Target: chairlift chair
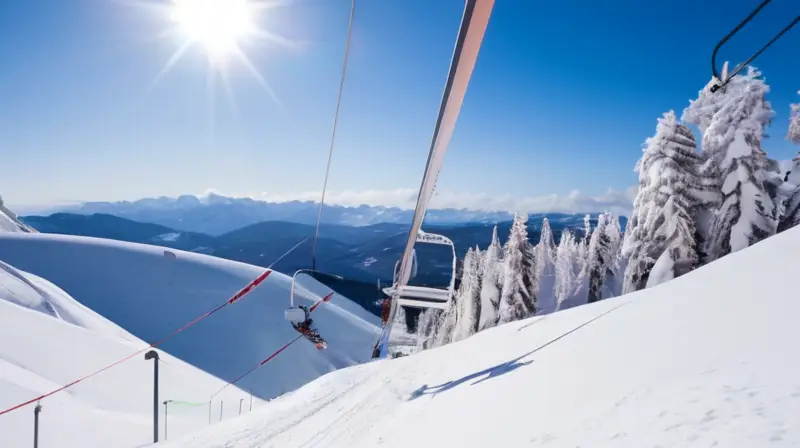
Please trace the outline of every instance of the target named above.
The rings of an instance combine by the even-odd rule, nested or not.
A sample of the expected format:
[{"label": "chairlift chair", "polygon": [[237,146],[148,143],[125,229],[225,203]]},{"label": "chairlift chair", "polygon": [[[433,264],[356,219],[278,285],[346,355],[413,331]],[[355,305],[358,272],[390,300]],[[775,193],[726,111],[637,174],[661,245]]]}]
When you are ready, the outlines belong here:
[{"label": "chairlift chair", "polygon": [[800,15],[797,16],[765,45],[743,62],[737,65],[728,73],[727,63],[725,63],[721,74],[717,71],[716,62],[716,56],[721,47],[745,25],[757,15],[763,7],[773,0],[763,0],[757,7],[730,32],[722,39],[718,42],[713,51],[711,59],[712,71],[712,79],[710,89],[712,93],[724,88],[729,81],[748,65],[752,63],[758,56],[800,21]]},{"label": "chairlift chair", "polygon": [[399,279],[399,269],[400,261],[396,262],[393,282],[393,286],[382,289],[384,293],[398,301],[397,306],[426,309],[432,308],[445,310],[453,300],[457,258],[453,241],[442,235],[424,232],[420,230],[415,241],[419,243],[436,244],[450,246],[452,253],[452,270],[449,284],[445,289],[441,288],[425,286],[413,286],[407,284],[408,278],[404,281],[402,286],[398,289]]},{"label": "chairlift chair", "polygon": [[290,290],[290,305],[284,314],[287,321],[296,323],[303,322],[306,318],[304,310],[295,305],[294,297],[297,281],[297,276],[300,274],[306,274],[314,278],[314,279],[334,290],[328,283],[334,281],[341,281],[345,279],[338,275],[327,273],[313,269],[298,269],[293,275]]}]

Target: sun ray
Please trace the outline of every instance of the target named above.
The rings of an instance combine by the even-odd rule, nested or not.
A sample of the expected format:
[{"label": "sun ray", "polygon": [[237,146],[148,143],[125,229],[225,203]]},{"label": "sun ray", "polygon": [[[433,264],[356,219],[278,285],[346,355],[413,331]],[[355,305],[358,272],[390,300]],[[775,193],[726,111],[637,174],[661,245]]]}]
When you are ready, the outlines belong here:
[{"label": "sun ray", "polygon": [[183,56],[189,48],[191,46],[191,42],[187,40],[174,52],[164,66],[154,78],[151,82],[148,88],[148,92],[152,90],[160,80]]},{"label": "sun ray", "polygon": [[235,100],[231,85],[228,71],[227,67],[223,67],[220,71],[220,80],[222,84],[225,91],[225,95],[235,115],[238,115],[238,109]]},{"label": "sun ray", "polygon": [[248,70],[265,89],[276,103],[282,109],[283,105],[274,92],[264,77],[252,63],[245,53],[237,46],[234,49],[234,54]]}]

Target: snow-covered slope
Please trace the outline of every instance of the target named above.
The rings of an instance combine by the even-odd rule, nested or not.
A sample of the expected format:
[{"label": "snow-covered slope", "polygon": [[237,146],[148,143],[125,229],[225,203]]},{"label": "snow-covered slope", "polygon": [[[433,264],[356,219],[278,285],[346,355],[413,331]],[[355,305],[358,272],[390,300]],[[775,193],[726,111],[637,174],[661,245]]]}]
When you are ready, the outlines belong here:
[{"label": "snow-covered slope", "polygon": [[35,230],[29,226],[21,222],[17,217],[18,216],[5,206],[2,197],[0,197],[0,232],[35,232]]},{"label": "snow-covered slope", "polygon": [[[145,341],[156,341],[226,300],[263,272],[262,268],[203,255],[145,245],[74,236],[6,233],[0,235],[0,258],[16,267],[48,279],[85,305]],[[298,335],[284,319],[284,310],[289,306],[290,278],[276,272],[246,296],[160,346],[165,351],[221,379],[232,380]],[[319,351],[309,342],[302,340],[239,383],[241,388],[263,398],[270,398],[298,387],[328,372],[369,360],[373,346],[379,335],[378,318],[345,298],[335,295],[332,301],[318,308],[313,317],[321,333],[329,342],[329,350]],[[309,278],[299,297],[299,303],[311,304],[328,291]],[[88,373],[89,368],[77,368],[76,372]]]},{"label": "snow-covered slope", "polygon": [[[62,290],[46,280],[18,270],[5,263],[0,263],[0,410],[57,388],[107,364],[144,348],[147,344],[80,304]],[[44,400],[41,417],[40,446],[84,447],[139,446],[152,440],[152,361],[135,359]],[[162,352],[160,383],[165,398],[207,400],[210,394],[224,386],[224,382]],[[6,448],[29,447],[33,436],[33,404],[0,417],[0,446]],[[207,425],[206,407],[199,414],[177,413],[171,417],[170,428],[175,436]],[[219,396],[232,402],[244,398],[249,401],[249,394],[230,386]],[[236,415],[232,408],[227,417]]]},{"label": "snow-covered slope", "polygon": [[457,343],[398,359],[371,363],[331,373],[255,412],[166,444],[171,447],[236,448],[279,447],[494,447],[540,446],[555,447],[751,447],[800,446],[800,362],[797,358],[799,302],[796,297],[796,268],[800,262],[800,228],[795,228],[664,284],[629,295],[493,328]]}]

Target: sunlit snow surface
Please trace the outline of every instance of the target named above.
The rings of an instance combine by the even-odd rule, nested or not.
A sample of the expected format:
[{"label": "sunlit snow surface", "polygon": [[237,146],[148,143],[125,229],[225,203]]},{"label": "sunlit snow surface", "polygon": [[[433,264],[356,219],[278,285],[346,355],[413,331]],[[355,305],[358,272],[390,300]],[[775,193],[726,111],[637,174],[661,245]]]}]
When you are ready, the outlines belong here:
[{"label": "sunlit snow surface", "polygon": [[[0,233],[0,321],[0,410],[58,387],[128,355],[163,337],[226,300],[264,271],[260,268],[207,256],[151,246],[85,237],[38,234]],[[213,393],[298,335],[282,316],[289,303],[290,278],[275,272],[248,295],[163,344],[160,399],[206,404]],[[152,440],[152,361],[145,361],[142,355],[43,401],[40,447],[134,447]],[[243,409],[249,412],[250,393],[265,400],[294,389],[326,373],[369,360],[379,333],[379,319],[348,299],[336,295],[331,302],[319,307],[313,316],[317,327],[330,344],[328,350],[320,351],[303,338],[239,383],[244,392],[232,387],[213,399],[212,422],[220,420],[220,398],[224,399],[223,420],[237,415],[241,398]],[[0,417],[0,447],[31,445],[33,405]],[[173,437],[209,425],[208,405],[191,406],[177,403],[169,407],[169,436]],[[298,303],[311,304],[328,291],[310,278],[304,278],[297,299]]]},{"label": "sunlit snow surface", "polygon": [[795,355],[800,329],[796,324],[800,303],[795,296],[796,267],[800,262],[800,229],[793,229],[662,285],[633,294],[501,326],[480,333],[464,341],[396,360],[380,361],[336,371],[245,416],[222,423],[164,445],[177,448],[336,447],[420,447],[424,446],[483,447],[545,446],[550,447],[737,447],[800,446],[800,362]]}]

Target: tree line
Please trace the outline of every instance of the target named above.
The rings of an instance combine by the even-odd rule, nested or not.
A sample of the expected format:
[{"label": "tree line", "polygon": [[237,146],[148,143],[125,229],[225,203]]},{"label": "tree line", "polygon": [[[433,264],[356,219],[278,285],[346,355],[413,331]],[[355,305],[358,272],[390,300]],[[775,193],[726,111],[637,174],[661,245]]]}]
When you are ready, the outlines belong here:
[{"label": "tree line", "polygon": [[[723,89],[711,93],[709,83],[683,111],[680,121],[671,109],[658,119],[654,135],[645,140],[641,157],[634,167],[640,178],[631,216],[623,234],[618,216],[608,212],[600,214],[593,229],[588,214],[581,232],[564,230],[557,245],[546,217],[542,222],[540,242],[533,246],[527,235],[527,214],[516,213],[507,242],[501,246],[495,226],[492,242],[486,249],[470,248],[464,257],[460,285],[449,307],[442,312],[423,312],[418,328],[425,349],[464,339],[475,333],[500,324],[557,311],[649,288],[686,274],[731,253],[743,249],[800,223],[800,153],[788,169],[767,155],[761,146],[775,112],[767,98],[769,88],[759,70],[749,66],[747,72],[733,78]],[[800,102],[790,105],[790,124],[786,139],[800,145]],[[695,125],[701,134],[700,147],[688,125]]]}]

